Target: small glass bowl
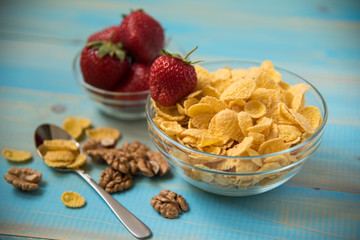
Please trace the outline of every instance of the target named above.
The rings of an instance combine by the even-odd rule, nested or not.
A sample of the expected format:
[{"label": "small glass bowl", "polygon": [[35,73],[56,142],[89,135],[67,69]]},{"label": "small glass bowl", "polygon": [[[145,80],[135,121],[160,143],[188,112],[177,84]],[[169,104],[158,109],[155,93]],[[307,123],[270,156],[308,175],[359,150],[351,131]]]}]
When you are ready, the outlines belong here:
[{"label": "small glass bowl", "polygon": [[[130,120],[145,119],[146,117],[145,110],[146,100],[149,95],[149,90],[142,91],[136,92],[117,92],[100,89],[90,85],[84,81],[81,71],[80,66],[80,57],[81,51],[75,55],[72,66],[74,75],[77,81],[80,85],[88,97],[90,98],[97,109],[109,116],[125,120]],[[184,54],[184,49],[175,42],[168,38],[165,43],[167,51],[174,53]]]},{"label": "small glass bowl", "polygon": [[83,89],[86,94],[92,101],[96,108],[107,115],[120,119],[129,120],[141,119],[145,119],[145,108],[146,100],[149,94],[149,90],[136,92],[116,92],[100,89],[90,85],[84,81],[81,71],[80,66],[80,52],[75,57],[73,63],[73,72],[77,81]]},{"label": "small glass bowl", "polygon": [[[157,127],[153,120],[155,116],[155,109],[149,96],[146,107],[146,114],[148,125],[148,130],[154,144],[178,175],[191,184],[206,191],[216,194],[228,196],[245,196],[258,194],[268,191],[277,187],[289,180],[301,170],[305,163],[313,154],[318,148],[321,142],[328,115],[327,105],[324,99],[318,90],[310,83],[301,77],[291,72],[281,68],[275,67],[277,71],[281,73],[284,81],[292,85],[301,83],[305,83],[313,88],[306,93],[306,105],[312,105],[319,109],[322,119],[322,123],[316,131],[311,137],[300,144],[283,151],[270,154],[253,157],[233,157],[211,154],[195,150],[184,145],[174,140],[169,137]],[[294,159],[291,164],[275,169],[259,172],[239,173],[219,171],[197,166],[194,166],[204,161],[211,162],[221,161],[227,159],[232,159],[238,161],[259,161],[271,157],[279,157],[281,156]],[[201,64],[210,72],[215,71],[226,66],[235,69],[243,68],[247,69],[254,66],[260,66],[261,63],[248,61],[236,60],[232,61],[224,61],[212,62]]]}]

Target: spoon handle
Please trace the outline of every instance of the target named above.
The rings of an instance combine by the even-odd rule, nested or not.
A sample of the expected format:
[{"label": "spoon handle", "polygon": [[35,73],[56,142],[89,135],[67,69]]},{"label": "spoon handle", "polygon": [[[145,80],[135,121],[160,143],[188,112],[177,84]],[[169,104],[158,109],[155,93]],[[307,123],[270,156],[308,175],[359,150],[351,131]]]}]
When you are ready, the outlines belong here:
[{"label": "spoon handle", "polygon": [[75,171],[90,184],[103,199],[128,231],[136,237],[139,238],[145,238],[150,236],[151,232],[149,228],[135,216],[117,201],[107,192],[101,187],[83,170],[80,169]]}]

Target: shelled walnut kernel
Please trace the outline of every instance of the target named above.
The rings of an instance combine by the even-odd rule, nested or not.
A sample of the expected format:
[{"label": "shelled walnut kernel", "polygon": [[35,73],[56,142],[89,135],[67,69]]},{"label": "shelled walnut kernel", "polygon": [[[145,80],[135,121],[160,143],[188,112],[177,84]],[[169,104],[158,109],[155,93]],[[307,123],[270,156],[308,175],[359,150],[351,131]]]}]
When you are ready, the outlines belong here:
[{"label": "shelled walnut kernel", "polygon": [[12,167],[7,171],[9,172],[4,175],[5,180],[10,184],[11,184],[15,187],[20,189],[24,191],[32,191],[38,189],[39,185],[38,184],[42,179],[42,173],[36,170],[25,167],[20,168],[16,167]]},{"label": "shelled walnut kernel", "polygon": [[129,174],[131,173],[124,174],[110,167],[107,167],[101,174],[99,185],[104,188],[106,192],[112,193],[120,191],[122,191],[131,187],[132,183],[133,175]]},{"label": "shelled walnut kernel", "polygon": [[[100,177],[99,183],[108,192],[112,193],[125,190],[131,186],[133,177],[140,174],[141,175],[149,177],[153,177],[157,175],[162,176],[168,172],[169,168],[169,164],[162,157],[160,153],[151,151],[148,146],[138,141],[130,142],[124,142],[121,148],[104,148],[96,142],[92,141],[89,141],[83,145],[83,150],[91,157],[96,160],[103,160],[111,167],[104,170]],[[126,187],[122,186],[125,181],[128,181]],[[125,180],[121,178],[125,178]]]},{"label": "shelled walnut kernel", "polygon": [[178,214],[183,211],[184,212],[188,211],[188,205],[185,199],[180,195],[176,193],[169,190],[161,190],[159,194],[153,197],[152,198],[150,203],[153,208],[164,217],[167,218],[174,218],[178,217]]}]

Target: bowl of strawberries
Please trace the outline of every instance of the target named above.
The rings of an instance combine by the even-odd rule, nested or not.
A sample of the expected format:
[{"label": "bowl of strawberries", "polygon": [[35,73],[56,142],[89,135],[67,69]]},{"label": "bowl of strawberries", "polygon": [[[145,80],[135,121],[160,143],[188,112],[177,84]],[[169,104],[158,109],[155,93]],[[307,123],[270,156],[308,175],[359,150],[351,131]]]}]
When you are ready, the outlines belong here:
[{"label": "bowl of strawberries", "polygon": [[163,49],[168,49],[176,46],[170,41],[166,41],[164,30],[160,23],[151,16],[142,10],[136,10],[125,16],[119,25],[110,26],[103,29],[90,35],[85,45],[82,49],[75,57],[73,63],[73,71],[76,79],[84,91],[99,110],[107,115],[120,119],[145,119],[145,108],[146,100],[149,94],[149,80],[150,68],[153,62],[160,54]]}]

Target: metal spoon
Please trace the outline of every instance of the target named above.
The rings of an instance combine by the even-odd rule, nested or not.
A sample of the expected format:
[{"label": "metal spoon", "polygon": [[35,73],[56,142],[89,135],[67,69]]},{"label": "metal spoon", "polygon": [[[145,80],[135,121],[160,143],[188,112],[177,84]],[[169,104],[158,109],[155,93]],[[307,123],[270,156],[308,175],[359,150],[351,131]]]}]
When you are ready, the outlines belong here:
[{"label": "metal spoon", "polygon": [[[75,172],[79,175],[94,188],[96,192],[100,195],[110,208],[120,221],[131,234],[138,238],[145,238],[150,236],[151,232],[149,228],[117,201],[108,193],[93,180],[85,171],[81,169],[54,168],[61,171],[71,172],[69,171]],[[34,139],[38,154],[43,158],[44,157],[38,147],[46,140],[57,139],[73,140],[79,148],[79,143],[72,138],[68,133],[61,128],[51,124],[42,124],[35,129]]]}]

